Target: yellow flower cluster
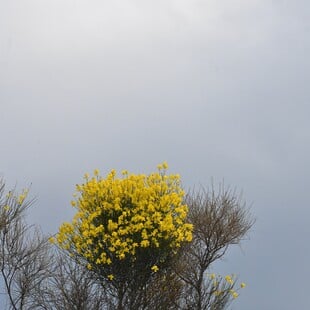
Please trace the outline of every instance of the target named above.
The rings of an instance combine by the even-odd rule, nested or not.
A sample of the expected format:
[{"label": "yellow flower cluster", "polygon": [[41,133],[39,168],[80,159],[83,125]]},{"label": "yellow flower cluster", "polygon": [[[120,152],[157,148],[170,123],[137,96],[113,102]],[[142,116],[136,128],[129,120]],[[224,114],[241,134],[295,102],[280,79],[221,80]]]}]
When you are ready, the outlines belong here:
[{"label": "yellow flower cluster", "polygon": [[[163,247],[173,252],[184,242],[192,241],[192,225],[186,222],[188,207],[183,203],[184,193],[181,187],[179,175],[166,175],[167,163],[158,166],[159,171],[148,175],[141,174],[135,175],[122,170],[122,177],[118,178],[114,169],[104,178],[100,177],[97,168],[94,172],[94,176],[84,175],[85,183],[77,186],[71,205],[78,210],[71,223],[64,223],[60,228],[55,240],[62,248],[72,250],[83,256],[90,264],[101,265],[110,265],[114,259],[122,260],[128,257],[133,257],[144,248],[152,248],[159,249]],[[151,269],[156,272],[156,265]]]},{"label": "yellow flower cluster", "polygon": [[[239,295],[237,291],[231,288],[235,287],[234,286],[236,282],[235,279],[235,275],[226,275],[224,278],[228,285],[229,284],[230,285],[230,289],[228,291],[230,294],[234,299],[238,298]],[[226,290],[223,291],[218,289],[220,284],[221,278],[220,276],[216,276],[213,272],[212,274],[209,274],[209,278],[213,281],[212,285],[214,286],[212,287],[218,288],[212,293],[216,296],[219,296],[223,294]],[[240,285],[240,287],[241,289],[246,287],[246,285],[243,281]]]}]

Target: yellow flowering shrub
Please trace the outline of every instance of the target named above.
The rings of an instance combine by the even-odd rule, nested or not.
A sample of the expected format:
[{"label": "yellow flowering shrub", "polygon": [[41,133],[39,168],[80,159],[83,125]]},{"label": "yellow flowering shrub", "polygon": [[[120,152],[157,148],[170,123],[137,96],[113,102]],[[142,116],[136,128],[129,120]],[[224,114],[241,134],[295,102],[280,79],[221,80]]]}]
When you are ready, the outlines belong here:
[{"label": "yellow flowering shrub", "polygon": [[181,186],[179,175],[166,175],[167,163],[158,166],[158,171],[148,175],[140,174],[134,174],[122,171],[121,177],[117,177],[116,171],[112,170],[105,178],[100,176],[98,170],[94,170],[94,176],[84,175],[84,183],[76,186],[76,192],[71,204],[77,211],[71,223],[63,223],[54,241],[62,248],[74,253],[86,260],[90,269],[107,269],[104,273],[111,281],[115,277],[115,265],[124,262],[132,267],[135,262],[144,263],[151,272],[157,272],[168,256],[176,252],[183,242],[190,242],[192,238],[192,225],[186,222],[188,209],[183,200],[185,194]]}]

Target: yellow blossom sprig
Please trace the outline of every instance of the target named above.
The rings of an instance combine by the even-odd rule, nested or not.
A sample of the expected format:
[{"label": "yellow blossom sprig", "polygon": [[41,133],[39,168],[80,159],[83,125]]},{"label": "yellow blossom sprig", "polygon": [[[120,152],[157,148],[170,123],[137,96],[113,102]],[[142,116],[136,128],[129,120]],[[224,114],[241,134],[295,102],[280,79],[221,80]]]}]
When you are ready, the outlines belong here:
[{"label": "yellow blossom sprig", "polygon": [[21,193],[16,193],[15,190],[10,191],[5,195],[5,199],[4,200],[0,202],[0,212],[6,212],[8,216],[8,214],[13,215],[17,209],[20,209],[25,208],[31,204],[31,202],[27,202],[26,200],[28,196],[29,190],[30,189],[23,189]]},{"label": "yellow blossom sprig", "polygon": [[211,282],[211,288],[212,294],[216,297],[218,297],[224,294],[230,294],[233,299],[237,299],[239,295],[238,290],[246,287],[246,284],[243,282],[241,282],[239,288],[235,290],[236,282],[236,276],[234,275],[227,275],[224,277],[219,276],[214,273],[208,274],[208,276]]}]

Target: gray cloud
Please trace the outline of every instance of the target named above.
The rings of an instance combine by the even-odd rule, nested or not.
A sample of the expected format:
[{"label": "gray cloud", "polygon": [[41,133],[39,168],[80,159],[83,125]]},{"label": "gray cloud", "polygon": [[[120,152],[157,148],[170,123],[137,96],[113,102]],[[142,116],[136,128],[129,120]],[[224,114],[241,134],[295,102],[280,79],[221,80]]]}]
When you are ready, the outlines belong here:
[{"label": "gray cloud", "polygon": [[309,67],[310,27],[308,18],[309,4],[304,1],[176,1],[72,1],[13,1],[0,3],[0,123],[1,141],[0,174],[11,184],[27,185],[32,181],[32,194],[39,197],[30,220],[41,223],[45,232],[54,232],[62,221],[70,219],[73,211],[69,206],[72,192],[84,173],[98,167],[105,173],[111,168],[128,169],[135,172],[150,171],[162,160],[168,160],[172,172],[180,172],[186,187],[200,184],[210,184],[211,177],[243,190],[246,200],[253,203],[252,212],[258,218],[250,240],[245,242],[241,252],[239,248],[232,250],[226,260],[218,265],[219,271],[239,273],[248,286],[232,309],[308,309],[309,303],[304,288],[307,284],[310,249],[305,240],[309,234],[308,216],[309,150]]}]

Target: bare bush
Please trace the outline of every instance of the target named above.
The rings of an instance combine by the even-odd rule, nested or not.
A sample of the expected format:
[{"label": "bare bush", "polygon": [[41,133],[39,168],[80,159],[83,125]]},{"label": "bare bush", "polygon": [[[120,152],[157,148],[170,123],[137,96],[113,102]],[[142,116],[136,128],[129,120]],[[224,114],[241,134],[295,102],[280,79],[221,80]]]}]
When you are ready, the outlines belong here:
[{"label": "bare bush", "polygon": [[242,198],[235,193],[221,185],[217,193],[213,187],[209,190],[201,190],[197,192],[190,192],[185,199],[189,209],[188,220],[194,227],[192,243],[185,245],[182,249],[179,260],[176,265],[176,272],[183,282],[183,300],[181,304],[181,308],[202,310],[213,309],[218,310],[225,309],[231,300],[237,296],[234,290],[235,281],[225,281],[225,279],[209,279],[206,272],[210,270],[212,263],[222,258],[225,254],[229,246],[240,243],[254,223]]},{"label": "bare bush", "polygon": [[27,208],[31,205],[32,201],[26,201],[27,192],[17,195],[15,190],[9,192],[5,196],[5,186],[3,180],[0,183],[0,268],[5,290],[9,303],[9,308],[16,310],[29,309],[33,308],[35,302],[33,298],[37,289],[41,282],[47,275],[47,269],[50,263],[48,255],[48,246],[47,239],[43,237],[39,230],[31,226],[27,225],[24,218]]},{"label": "bare bush", "polygon": [[55,249],[53,266],[52,264],[48,270],[49,276],[45,278],[36,294],[37,305],[40,309],[53,310],[61,309],[66,310],[86,310],[90,309],[95,310],[105,309],[106,305],[108,305],[108,301],[99,283],[96,282],[89,270],[81,265],[77,264],[69,257],[57,249]]}]

